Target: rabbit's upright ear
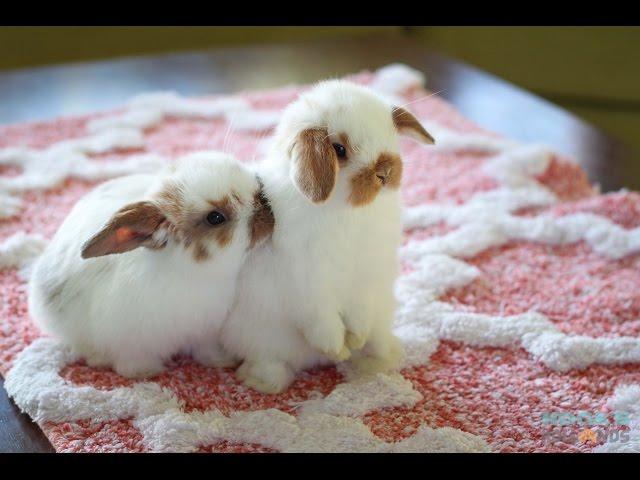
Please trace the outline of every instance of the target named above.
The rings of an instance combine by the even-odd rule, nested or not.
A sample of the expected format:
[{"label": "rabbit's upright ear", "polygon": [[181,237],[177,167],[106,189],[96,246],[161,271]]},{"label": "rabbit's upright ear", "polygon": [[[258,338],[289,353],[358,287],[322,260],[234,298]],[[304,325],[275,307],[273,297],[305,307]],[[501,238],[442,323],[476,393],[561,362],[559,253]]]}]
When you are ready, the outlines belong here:
[{"label": "rabbit's upright ear", "polygon": [[392,109],[392,118],[395,126],[399,133],[413,138],[424,143],[430,144],[434,144],[435,142],[434,138],[429,134],[415,117],[414,115],[404,108],[394,106]]},{"label": "rabbit's upright ear", "polygon": [[318,203],[326,201],[331,194],[335,186],[339,167],[337,155],[332,145],[326,128],[310,128],[301,131],[297,136],[291,148],[292,165],[291,170],[291,177],[298,190],[314,202]]},{"label": "rabbit's upright ear", "polygon": [[144,245],[154,248],[159,248],[164,245],[155,242],[152,236],[166,219],[156,204],[146,201],[141,201],[126,206],[117,212],[104,227],[84,244],[82,248],[82,258],[89,258],[126,252]]}]

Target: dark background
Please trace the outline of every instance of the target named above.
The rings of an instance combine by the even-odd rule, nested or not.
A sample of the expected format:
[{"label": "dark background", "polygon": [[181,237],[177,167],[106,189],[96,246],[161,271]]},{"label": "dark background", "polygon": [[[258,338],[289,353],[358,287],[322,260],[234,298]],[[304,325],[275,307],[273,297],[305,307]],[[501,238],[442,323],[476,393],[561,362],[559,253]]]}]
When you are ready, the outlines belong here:
[{"label": "dark background", "polygon": [[565,108],[622,140],[633,148],[635,158],[640,157],[640,33],[640,27],[396,27],[0,27],[0,70],[137,55],[231,46],[292,42],[318,39],[349,38],[381,32],[394,36],[411,38],[428,48],[467,62],[535,93]]}]

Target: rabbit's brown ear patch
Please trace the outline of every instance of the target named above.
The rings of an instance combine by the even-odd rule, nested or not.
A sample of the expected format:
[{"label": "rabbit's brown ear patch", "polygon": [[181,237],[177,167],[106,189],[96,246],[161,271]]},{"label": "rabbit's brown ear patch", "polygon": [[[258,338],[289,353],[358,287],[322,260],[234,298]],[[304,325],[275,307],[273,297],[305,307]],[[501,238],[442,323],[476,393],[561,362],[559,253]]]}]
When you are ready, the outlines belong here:
[{"label": "rabbit's brown ear patch", "polygon": [[253,205],[254,211],[250,221],[250,247],[252,248],[264,240],[272,234],[275,226],[275,218],[268,199],[264,193],[262,186],[261,184],[254,197]]},{"label": "rabbit's brown ear patch", "polygon": [[430,135],[412,113],[401,107],[394,107],[392,109],[392,117],[394,125],[400,134],[406,135],[424,143],[430,144],[434,144],[435,142],[434,138]]},{"label": "rabbit's brown ear patch", "polygon": [[316,203],[324,202],[329,198],[335,186],[339,167],[337,156],[329,140],[327,128],[308,128],[299,133],[292,148],[292,178],[299,191]]},{"label": "rabbit's brown ear patch", "polygon": [[159,244],[153,239],[153,235],[165,221],[165,217],[157,205],[147,201],[141,201],[126,206],[117,212],[104,227],[83,245],[81,253],[83,259],[126,252],[142,246],[149,246],[153,248],[161,248],[165,244]]}]

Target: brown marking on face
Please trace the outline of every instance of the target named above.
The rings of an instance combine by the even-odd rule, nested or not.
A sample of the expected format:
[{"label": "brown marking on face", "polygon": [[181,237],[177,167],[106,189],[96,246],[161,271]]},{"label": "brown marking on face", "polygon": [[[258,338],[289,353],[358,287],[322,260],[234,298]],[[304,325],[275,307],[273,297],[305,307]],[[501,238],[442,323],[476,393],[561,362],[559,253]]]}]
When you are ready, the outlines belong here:
[{"label": "brown marking on face", "polygon": [[382,153],[378,158],[374,168],[376,176],[384,186],[395,189],[399,188],[401,183],[403,166],[400,156],[396,154],[386,153]]},{"label": "brown marking on face", "polygon": [[204,244],[199,241],[195,243],[193,251],[193,256],[196,262],[202,262],[208,259],[210,255],[208,250]]},{"label": "brown marking on face", "polygon": [[407,110],[401,107],[396,107],[394,106],[392,110],[392,118],[395,126],[399,133],[407,135],[428,144],[433,144],[436,142],[431,135],[427,132],[414,115]]},{"label": "brown marking on face", "polygon": [[250,220],[250,248],[252,248],[260,242],[267,238],[273,232],[275,225],[275,219],[268,199],[265,194],[261,183],[260,188],[255,192],[253,204],[254,212]]},{"label": "brown marking on face", "polygon": [[351,179],[351,192],[349,196],[349,202],[355,206],[363,206],[372,202],[383,187],[395,189],[399,188],[402,175],[402,162],[398,154],[381,153],[374,165],[362,168]]},{"label": "brown marking on face", "polygon": [[[171,220],[173,228],[169,233],[187,249],[191,248],[192,257],[197,261],[201,262],[211,257],[210,250],[207,246],[207,242],[213,240],[222,248],[228,245],[232,240],[235,223],[235,209],[232,198],[239,203],[243,202],[240,196],[235,192],[218,200],[209,200],[206,208],[197,210],[185,204],[182,188],[175,183],[167,182],[158,196],[159,202]],[[207,223],[206,218],[211,211],[217,211],[224,215],[227,221],[219,226],[213,226]]]},{"label": "brown marking on face", "polygon": [[106,225],[83,245],[81,253],[83,259],[112,254],[123,253],[148,244],[154,245],[158,243],[151,237],[166,220],[164,214],[156,204],[148,201],[140,201],[128,205],[116,212]]},{"label": "brown marking on face", "polygon": [[[185,248],[193,246],[192,253],[194,259],[199,262],[203,261],[211,257],[211,252],[207,244],[214,240],[221,249],[227,246],[232,240],[236,222],[235,215],[235,209],[231,200],[230,196],[226,196],[219,200],[210,200],[206,210],[188,213],[188,218],[183,222],[186,226],[181,233],[182,241]],[[207,215],[213,211],[217,211],[224,215],[227,220],[225,223],[215,226],[209,224],[206,220]]]},{"label": "brown marking on face", "polygon": [[212,227],[210,226],[212,234],[220,247],[224,247],[231,242],[235,223],[234,220],[235,209],[231,200],[227,195],[224,198],[218,201],[210,201],[211,209],[210,211],[217,211],[223,214],[227,220],[225,223],[219,226]]},{"label": "brown marking on face", "polygon": [[327,200],[332,192],[336,182],[338,170],[338,158],[328,137],[328,132],[326,128],[308,128],[299,133],[292,148],[293,158],[293,178],[300,191],[311,200],[316,203],[323,202]]}]

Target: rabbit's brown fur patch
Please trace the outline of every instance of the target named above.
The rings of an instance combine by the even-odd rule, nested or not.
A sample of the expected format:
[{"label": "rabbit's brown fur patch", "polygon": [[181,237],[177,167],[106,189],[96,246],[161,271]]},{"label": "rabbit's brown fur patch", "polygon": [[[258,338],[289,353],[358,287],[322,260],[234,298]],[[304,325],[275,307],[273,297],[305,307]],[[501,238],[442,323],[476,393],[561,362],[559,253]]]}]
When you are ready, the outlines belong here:
[{"label": "rabbit's brown fur patch", "polygon": [[366,205],[373,201],[381,189],[385,187],[396,189],[400,186],[402,174],[402,161],[398,155],[389,153],[381,153],[373,166],[363,168],[351,178],[351,192],[349,198],[349,202],[355,206],[361,206]]},{"label": "rabbit's brown fur patch", "polygon": [[[207,239],[213,238],[222,249],[231,242],[236,221],[234,203],[229,195],[217,200],[209,200],[209,206],[204,210],[196,210],[185,205],[182,189],[173,183],[167,183],[158,196],[162,210],[166,212],[167,216],[174,228],[170,230],[171,234],[187,248],[193,246],[192,252],[194,260],[201,262],[210,258],[211,254],[207,246]],[[206,215],[215,210],[223,214],[228,219],[224,224],[217,226],[212,226],[206,223]],[[237,202],[240,201],[237,194],[233,195]]]},{"label": "rabbit's brown fur patch", "polygon": [[275,219],[268,199],[265,195],[261,184],[261,188],[255,194],[253,203],[254,211],[253,215],[250,221],[250,247],[254,247],[259,242],[263,240],[273,232],[275,225]]}]

